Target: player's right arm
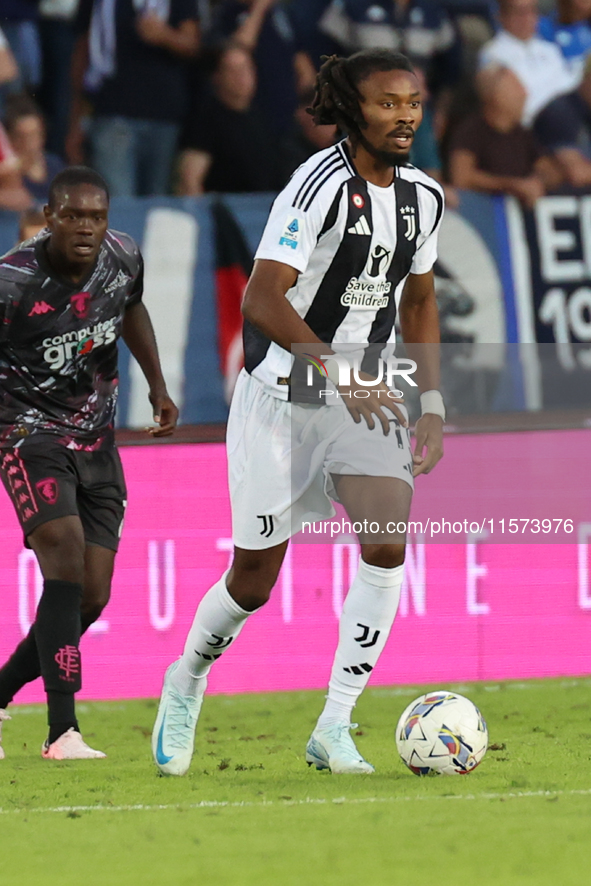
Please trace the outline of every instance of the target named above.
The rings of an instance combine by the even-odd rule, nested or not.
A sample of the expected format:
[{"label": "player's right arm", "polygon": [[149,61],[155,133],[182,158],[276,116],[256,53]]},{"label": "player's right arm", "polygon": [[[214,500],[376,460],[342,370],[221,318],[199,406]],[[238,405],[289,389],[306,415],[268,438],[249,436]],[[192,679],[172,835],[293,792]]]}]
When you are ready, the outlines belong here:
[{"label": "player's right arm", "polygon": [[293,344],[313,343],[319,345],[317,357],[326,352],[326,347],[314,333],[292,306],[286,297],[287,293],[295,284],[300,273],[290,265],[273,260],[260,259],[255,262],[253,270],[246,289],[242,307],[243,316],[265,335],[286,350],[290,352]]},{"label": "player's right arm", "polygon": [[286,298],[286,294],[295,284],[300,273],[305,272],[342,179],[337,174],[329,176],[312,201],[308,196],[322,179],[322,168],[340,163],[336,154],[334,161],[329,154],[324,157],[317,155],[299,167],[274,202],[256,254],[254,267],[246,289],[242,307],[243,316],[266,336],[290,353],[293,344],[309,344],[317,346],[313,352],[319,356],[326,352],[326,348]]},{"label": "player's right arm", "polygon": [[[306,344],[308,353],[319,357],[334,352],[330,346],[322,342],[295,310],[286,297],[287,292],[296,283],[298,271],[286,264],[269,260],[257,260],[246,289],[242,309],[243,316],[270,339],[289,352],[295,344]],[[391,398],[384,402],[374,391],[381,391],[382,395],[388,391],[385,385],[375,388],[362,387],[353,380],[351,387],[339,388],[344,395],[344,401],[356,424],[364,419],[372,431],[375,427],[374,414],[377,418],[386,436],[390,431],[390,421],[381,406],[387,406],[405,427],[408,420],[394,405]],[[370,398],[363,394],[364,399],[355,399],[349,395],[357,389],[370,392]]]}]

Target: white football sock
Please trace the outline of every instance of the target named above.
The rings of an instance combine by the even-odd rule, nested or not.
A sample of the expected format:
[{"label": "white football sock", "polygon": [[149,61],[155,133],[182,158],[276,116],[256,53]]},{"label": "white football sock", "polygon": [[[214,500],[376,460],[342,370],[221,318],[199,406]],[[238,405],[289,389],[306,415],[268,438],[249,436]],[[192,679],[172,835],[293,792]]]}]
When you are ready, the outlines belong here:
[{"label": "white football sock", "polygon": [[226,587],[226,580],[229,569],[217,583],[208,590],[198,606],[192,626],[187,637],[184,650],[178,667],[170,679],[176,688],[182,695],[195,695],[199,690],[198,681],[207,675],[213,664],[234,641],[251,613],[241,608],[231,596]]},{"label": "white football sock", "polygon": [[404,565],[389,569],[369,565],[361,559],[358,571],[344,603],[339,625],[339,640],[330,679],[326,705],[318,721],[318,726],[323,727],[333,723],[349,723],[352,710],[359,696],[364,689],[386,643],[398,608],[404,571]]}]

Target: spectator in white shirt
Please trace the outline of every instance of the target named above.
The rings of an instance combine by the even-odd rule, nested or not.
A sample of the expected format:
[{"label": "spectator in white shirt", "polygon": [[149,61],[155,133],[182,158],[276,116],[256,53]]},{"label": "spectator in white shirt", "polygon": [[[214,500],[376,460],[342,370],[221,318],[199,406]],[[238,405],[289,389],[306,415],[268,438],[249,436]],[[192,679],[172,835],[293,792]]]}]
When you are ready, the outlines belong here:
[{"label": "spectator in white shirt", "polygon": [[500,65],[513,71],[523,86],[526,94],[521,123],[526,127],[532,127],[541,144],[554,154],[564,171],[567,181],[576,186],[591,185],[591,162],[585,158],[579,149],[579,141],[582,133],[591,131],[591,109],[579,92],[581,75],[569,68],[558,46],[536,36],[538,24],[538,0],[501,0],[500,7],[501,31],[481,49],[480,66]]}]

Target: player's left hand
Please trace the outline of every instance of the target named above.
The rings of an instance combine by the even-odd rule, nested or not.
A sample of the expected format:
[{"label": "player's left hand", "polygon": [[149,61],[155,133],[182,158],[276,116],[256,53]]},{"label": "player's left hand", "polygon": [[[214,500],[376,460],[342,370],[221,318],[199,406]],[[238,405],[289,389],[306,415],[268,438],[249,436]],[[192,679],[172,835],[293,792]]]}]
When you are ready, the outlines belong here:
[{"label": "player's left hand", "polygon": [[443,421],[440,416],[430,413],[426,413],[417,422],[415,428],[415,445],[413,457],[413,477],[423,473],[429,473],[443,456]]},{"label": "player's left hand", "polygon": [[160,393],[151,393],[149,395],[149,399],[153,407],[154,415],[154,422],[159,426],[146,429],[151,436],[156,437],[162,437],[171,435],[174,431],[178,420],[179,410],[166,392]]}]

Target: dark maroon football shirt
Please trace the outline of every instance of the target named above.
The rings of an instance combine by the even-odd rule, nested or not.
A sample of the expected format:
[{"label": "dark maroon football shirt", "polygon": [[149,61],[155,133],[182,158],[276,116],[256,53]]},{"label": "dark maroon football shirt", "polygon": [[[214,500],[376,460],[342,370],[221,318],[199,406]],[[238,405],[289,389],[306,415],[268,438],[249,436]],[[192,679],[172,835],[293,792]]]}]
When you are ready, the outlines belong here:
[{"label": "dark maroon football shirt", "polygon": [[45,230],[31,240],[26,241],[0,259],[0,446],[9,446],[31,435],[50,434],[63,438],[63,444],[75,448],[99,448],[113,443],[113,423],[118,389],[117,344],[125,311],[141,300],[143,289],[143,260],[137,244],[128,235],[114,231],[107,232],[95,264],[81,284],[74,284],[60,277],[48,263],[46,249],[49,233]]}]

